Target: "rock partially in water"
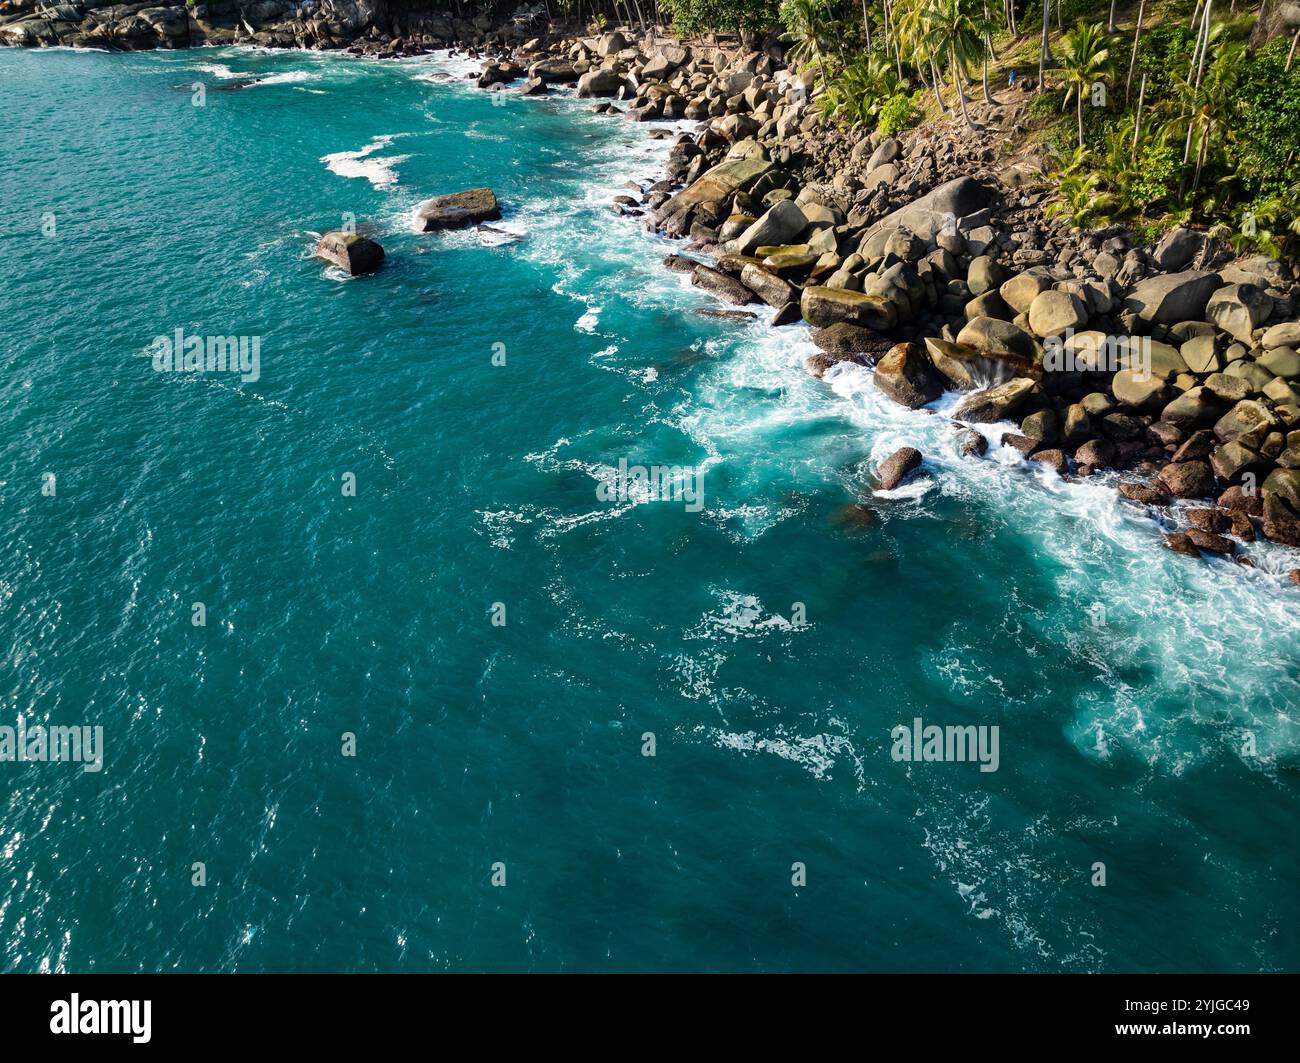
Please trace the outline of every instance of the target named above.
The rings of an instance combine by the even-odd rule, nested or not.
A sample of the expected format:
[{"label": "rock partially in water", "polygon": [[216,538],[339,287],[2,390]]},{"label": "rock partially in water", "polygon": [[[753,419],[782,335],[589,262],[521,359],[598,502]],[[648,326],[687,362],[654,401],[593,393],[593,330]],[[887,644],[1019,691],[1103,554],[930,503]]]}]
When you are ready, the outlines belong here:
[{"label": "rock partially in water", "polygon": [[316,255],[328,261],[353,276],[375,272],[383,262],[385,253],[381,245],[374,241],[354,233],[343,231],[330,231],[322,237],[316,249]]},{"label": "rock partially in water", "polygon": [[500,206],[494,192],[487,188],[478,188],[452,194],[434,197],[418,205],[415,211],[416,231],[427,232],[462,228],[482,222],[499,220],[501,216]]},{"label": "rock partially in water", "polygon": [[900,343],[895,346],[878,362],[874,379],[876,387],[894,401],[913,409],[923,406],[937,398],[944,392],[943,384],[921,347],[912,343]]},{"label": "rock partially in water", "polygon": [[920,451],[910,447],[903,447],[896,451],[881,464],[878,471],[879,490],[886,491],[896,488],[920,468],[923,462],[923,456]]}]

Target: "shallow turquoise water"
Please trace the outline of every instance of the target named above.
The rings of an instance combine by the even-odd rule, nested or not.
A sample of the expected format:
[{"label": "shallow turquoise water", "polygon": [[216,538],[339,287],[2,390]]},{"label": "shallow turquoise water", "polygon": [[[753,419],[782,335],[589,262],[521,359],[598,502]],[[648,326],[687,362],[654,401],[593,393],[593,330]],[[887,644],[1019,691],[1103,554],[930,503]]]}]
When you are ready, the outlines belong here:
[{"label": "shallow turquoise water", "polygon": [[[1300,593],[1279,576],[1295,559],[1260,547],[1258,572],[1192,562],[1158,549],[1160,530],[1097,486],[1055,483],[1003,453],[963,463],[942,420],[889,406],[861,372],[823,384],[802,372],[803,334],[694,315],[708,300],[657,265],[665,248],[605,207],[626,179],[652,177],[666,145],[570,100],[497,99],[430,76],[455,64],[429,59],[387,66],[327,56],[208,51],[133,55],[0,51],[0,105],[9,116],[0,198],[6,222],[0,465],[2,722],[103,725],[106,766],[0,763],[0,967],[9,970],[1292,970],[1300,966],[1296,924]],[[892,761],[890,729],[919,715],[928,723],[1000,726],[1000,770]],[[177,327],[193,334],[261,336],[261,379],[154,373],[144,352]],[[496,187],[518,242],[487,248],[472,234],[414,235],[408,210],[425,196],[480,184]],[[620,462],[704,467],[705,506],[598,501],[595,489]],[[905,442],[922,448],[936,473],[929,487],[875,500],[877,526],[847,529],[833,515],[866,490],[871,464]],[[347,281],[309,257],[314,237],[349,214],[384,243],[391,260],[377,276]],[[240,73],[271,79],[241,91],[218,91]],[[208,86],[206,107],[190,105],[195,79]],[[342,733],[357,734],[357,756],[341,756]]]}]

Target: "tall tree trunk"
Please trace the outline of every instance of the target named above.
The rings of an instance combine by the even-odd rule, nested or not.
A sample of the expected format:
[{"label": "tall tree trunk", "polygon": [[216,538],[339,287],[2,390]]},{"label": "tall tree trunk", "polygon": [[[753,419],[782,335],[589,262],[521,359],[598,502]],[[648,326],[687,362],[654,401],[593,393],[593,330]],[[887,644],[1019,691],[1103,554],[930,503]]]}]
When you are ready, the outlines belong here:
[{"label": "tall tree trunk", "polygon": [[1135,122],[1133,142],[1131,152],[1131,160],[1136,163],[1137,151],[1141,126],[1147,76],[1144,72],[1141,84]]},{"label": "tall tree trunk", "polygon": [[960,71],[954,42],[950,38],[949,45],[950,67],[953,83],[958,95],[961,112],[968,129],[974,131],[978,128],[971,118],[968,109],[967,100],[964,88],[961,83]]},{"label": "tall tree trunk", "polygon": [[1080,83],[1077,94],[1077,110],[1078,126],[1079,146],[1081,150],[1084,146],[1083,106],[1083,85]]},{"label": "tall tree trunk", "polygon": [[946,115],[948,113],[948,109],[943,99],[941,89],[942,83],[940,78],[932,55],[928,57],[931,74],[933,81],[932,85],[935,97],[939,105],[941,112]]},{"label": "tall tree trunk", "polygon": [[870,53],[872,46],[871,31],[867,0],[862,0],[863,21],[867,53]]},{"label": "tall tree trunk", "polygon": [[1040,52],[1038,85],[1037,91],[1040,95],[1044,90],[1044,78],[1048,60],[1048,44],[1050,17],[1050,0],[1043,0],[1042,34]]},{"label": "tall tree trunk", "polygon": [[1298,29],[1292,41],[1285,68],[1285,72],[1290,72],[1293,60],[1296,53],[1298,43],[1300,43],[1300,29]]},{"label": "tall tree trunk", "polygon": [[[1208,142],[1208,135],[1202,137],[1199,147],[1195,169],[1194,182],[1190,193],[1190,197],[1194,202],[1194,198],[1199,186],[1199,181],[1207,154]],[[1192,209],[1194,213],[1195,208],[1193,204]]]},{"label": "tall tree trunk", "polygon": [[1189,162],[1193,132],[1196,103],[1204,71],[1212,13],[1213,0],[1206,0],[1201,36],[1198,40],[1200,47],[1199,65],[1193,85],[1193,94],[1191,102],[1191,111],[1183,161],[1184,167]]},{"label": "tall tree trunk", "polygon": [[1118,30],[1115,19],[1116,6],[1117,0],[1111,0],[1108,23],[1107,34],[1115,34]]},{"label": "tall tree trunk", "polygon": [[991,39],[985,34],[985,48],[982,61],[982,81],[984,100],[987,105],[995,107],[1000,106],[999,102],[991,96],[988,79],[988,71],[989,59],[993,51]]},{"label": "tall tree trunk", "polygon": [[1145,0],[1140,0],[1133,46],[1126,85],[1125,98],[1126,106],[1129,99],[1132,79],[1136,64],[1139,48],[1145,4]]}]

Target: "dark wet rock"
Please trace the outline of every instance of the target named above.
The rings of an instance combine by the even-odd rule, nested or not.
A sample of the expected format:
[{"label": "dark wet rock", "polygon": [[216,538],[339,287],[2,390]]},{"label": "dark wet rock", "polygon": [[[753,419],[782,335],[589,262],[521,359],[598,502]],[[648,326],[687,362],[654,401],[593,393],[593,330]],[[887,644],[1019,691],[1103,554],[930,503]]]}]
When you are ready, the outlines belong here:
[{"label": "dark wet rock", "polygon": [[333,231],[324,234],[317,247],[316,255],[330,262],[351,275],[359,275],[374,272],[383,262],[385,255],[383,248],[376,242],[360,235],[344,231]]},{"label": "dark wet rock", "polygon": [[1189,541],[1201,550],[1221,554],[1232,554],[1234,549],[1233,541],[1223,536],[1194,527],[1188,529],[1185,533]]},{"label": "dark wet rock", "polygon": [[695,267],[692,276],[692,284],[703,288],[718,297],[739,306],[747,305],[755,301],[752,292],[739,281],[718,270],[702,264]]},{"label": "dark wet rock", "polygon": [[1278,495],[1264,495],[1262,513],[1262,530],[1264,535],[1272,541],[1291,546],[1300,546],[1300,520]]},{"label": "dark wet rock", "polygon": [[985,436],[976,430],[957,425],[960,429],[957,439],[958,452],[964,457],[980,457],[986,454],[988,449],[988,442]]},{"label": "dark wet rock", "polygon": [[1220,495],[1217,501],[1219,506],[1227,510],[1254,516],[1261,516],[1263,512],[1263,505],[1262,498],[1255,492],[1246,493],[1240,485],[1236,485],[1229,488]]},{"label": "dark wet rock", "polygon": [[758,296],[762,301],[775,308],[783,307],[798,299],[798,291],[793,285],[761,265],[748,264],[743,267],[740,277],[741,282]]},{"label": "dark wet rock", "polygon": [[952,413],[955,419],[979,423],[993,423],[1011,418],[1019,412],[1037,391],[1037,384],[1030,378],[1016,378],[1006,383],[972,393],[964,399]]},{"label": "dark wet rock", "polygon": [[1168,489],[1158,481],[1146,483],[1127,481],[1118,485],[1118,492],[1124,497],[1132,501],[1152,505],[1166,505],[1171,499]]},{"label": "dark wet rock", "polygon": [[874,381],[877,388],[894,401],[910,408],[918,408],[939,397],[943,391],[943,385],[928,358],[919,346],[913,343],[900,343],[895,346],[877,363]]},{"label": "dark wet rock", "polygon": [[860,355],[870,356],[861,364],[872,364],[895,345],[893,341],[870,329],[844,322],[839,322],[826,328],[814,328],[811,333],[811,339],[821,350],[839,358]]},{"label": "dark wet rock", "polygon": [[1085,443],[1076,450],[1075,460],[1079,465],[1097,468],[1104,468],[1109,466],[1115,461],[1116,449],[1115,444],[1107,439],[1094,439]]},{"label": "dark wet rock", "polygon": [[879,485],[878,489],[886,491],[896,488],[921,467],[923,462],[923,455],[913,447],[903,447],[894,453],[881,464],[877,474]]},{"label": "dark wet rock", "polygon": [[1002,434],[1000,441],[1001,445],[1009,447],[1027,457],[1037,449],[1039,445],[1038,441],[1027,436],[1009,432]]},{"label": "dark wet rock", "polygon": [[1229,514],[1221,510],[1210,508],[1187,509],[1185,515],[1190,525],[1208,532],[1221,533],[1227,530],[1230,526]]},{"label": "dark wet rock", "polygon": [[674,254],[670,254],[664,258],[663,263],[665,267],[672,271],[682,273],[693,273],[696,267],[704,263],[690,257]]},{"label": "dark wet rock", "polygon": [[1201,552],[1186,532],[1174,532],[1166,535],[1165,539],[1167,547],[1177,553],[1199,558]]},{"label": "dark wet rock", "polygon": [[1202,461],[1191,461],[1166,465],[1159,474],[1161,480],[1174,498],[1200,498],[1212,496],[1215,488],[1214,476],[1208,464]]},{"label": "dark wet rock", "polygon": [[434,197],[421,203],[416,209],[415,215],[417,230],[424,232],[462,228],[481,222],[501,219],[501,212],[497,198],[490,188],[478,188],[448,195]]},{"label": "dark wet rock", "polygon": [[782,327],[797,323],[803,320],[800,304],[796,301],[779,308],[773,316],[771,322],[772,327]]},{"label": "dark wet rock", "polygon": [[728,320],[757,320],[757,315],[751,312],[736,310],[729,310],[714,308],[697,308],[693,312],[699,316]]},{"label": "dark wet rock", "polygon": [[1029,460],[1035,462],[1046,465],[1054,470],[1060,475],[1064,475],[1068,472],[1069,466],[1068,458],[1062,450],[1053,448],[1037,451],[1029,456]]}]

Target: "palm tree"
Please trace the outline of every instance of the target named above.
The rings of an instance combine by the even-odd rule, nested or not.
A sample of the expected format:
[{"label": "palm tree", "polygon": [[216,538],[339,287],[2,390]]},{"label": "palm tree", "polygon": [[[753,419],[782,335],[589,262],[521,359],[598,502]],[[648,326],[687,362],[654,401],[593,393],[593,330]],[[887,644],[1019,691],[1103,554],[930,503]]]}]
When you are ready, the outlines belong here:
[{"label": "palm tree", "polygon": [[977,129],[969,114],[965,92],[962,85],[961,76],[976,56],[984,53],[983,18],[975,9],[975,0],[935,0],[932,17],[934,26],[942,33],[946,47],[949,70],[958,95],[961,111],[968,128]]},{"label": "palm tree", "polygon": [[823,91],[829,91],[829,85],[822,53],[822,41],[827,30],[822,11],[822,5],[813,0],[782,0],[780,11],[781,20],[788,30],[785,39],[794,43],[789,55],[797,62],[816,62]]},{"label": "palm tree", "polygon": [[1231,130],[1232,118],[1243,109],[1237,91],[1246,62],[1247,47],[1244,42],[1228,42],[1220,45],[1203,76],[1194,81],[1176,76],[1176,84],[1180,95],[1186,97],[1190,104],[1190,113],[1174,121],[1172,125],[1177,128],[1187,121],[1187,144],[1196,143],[1194,178],[1191,192],[1194,197],[1199,186],[1203,170],[1212,152],[1218,153],[1223,147]]},{"label": "palm tree", "polygon": [[[931,0],[907,0],[906,4],[901,4],[896,30],[900,45],[907,48],[910,62],[921,72],[922,64],[928,65],[931,72],[931,86],[941,112],[946,114],[948,110],[941,92],[941,83],[935,63],[935,55],[943,56],[946,44],[946,28],[936,19],[937,9]],[[921,80],[925,82],[925,75],[921,73]]]},{"label": "palm tree", "polygon": [[1050,66],[1056,66],[1051,56],[1049,46],[1050,12],[1051,0],[1043,0],[1042,25],[1042,32],[1040,52],[1039,72],[1037,92],[1041,94],[1044,90],[1044,77],[1046,69]]},{"label": "palm tree", "polygon": [[1103,45],[1105,35],[1100,25],[1089,25],[1081,21],[1063,36],[1060,43],[1063,55],[1061,66],[1066,76],[1067,90],[1062,106],[1067,105],[1072,94],[1076,97],[1077,106],[1079,148],[1084,148],[1083,99],[1086,90],[1103,76],[1110,74],[1110,50]]}]

